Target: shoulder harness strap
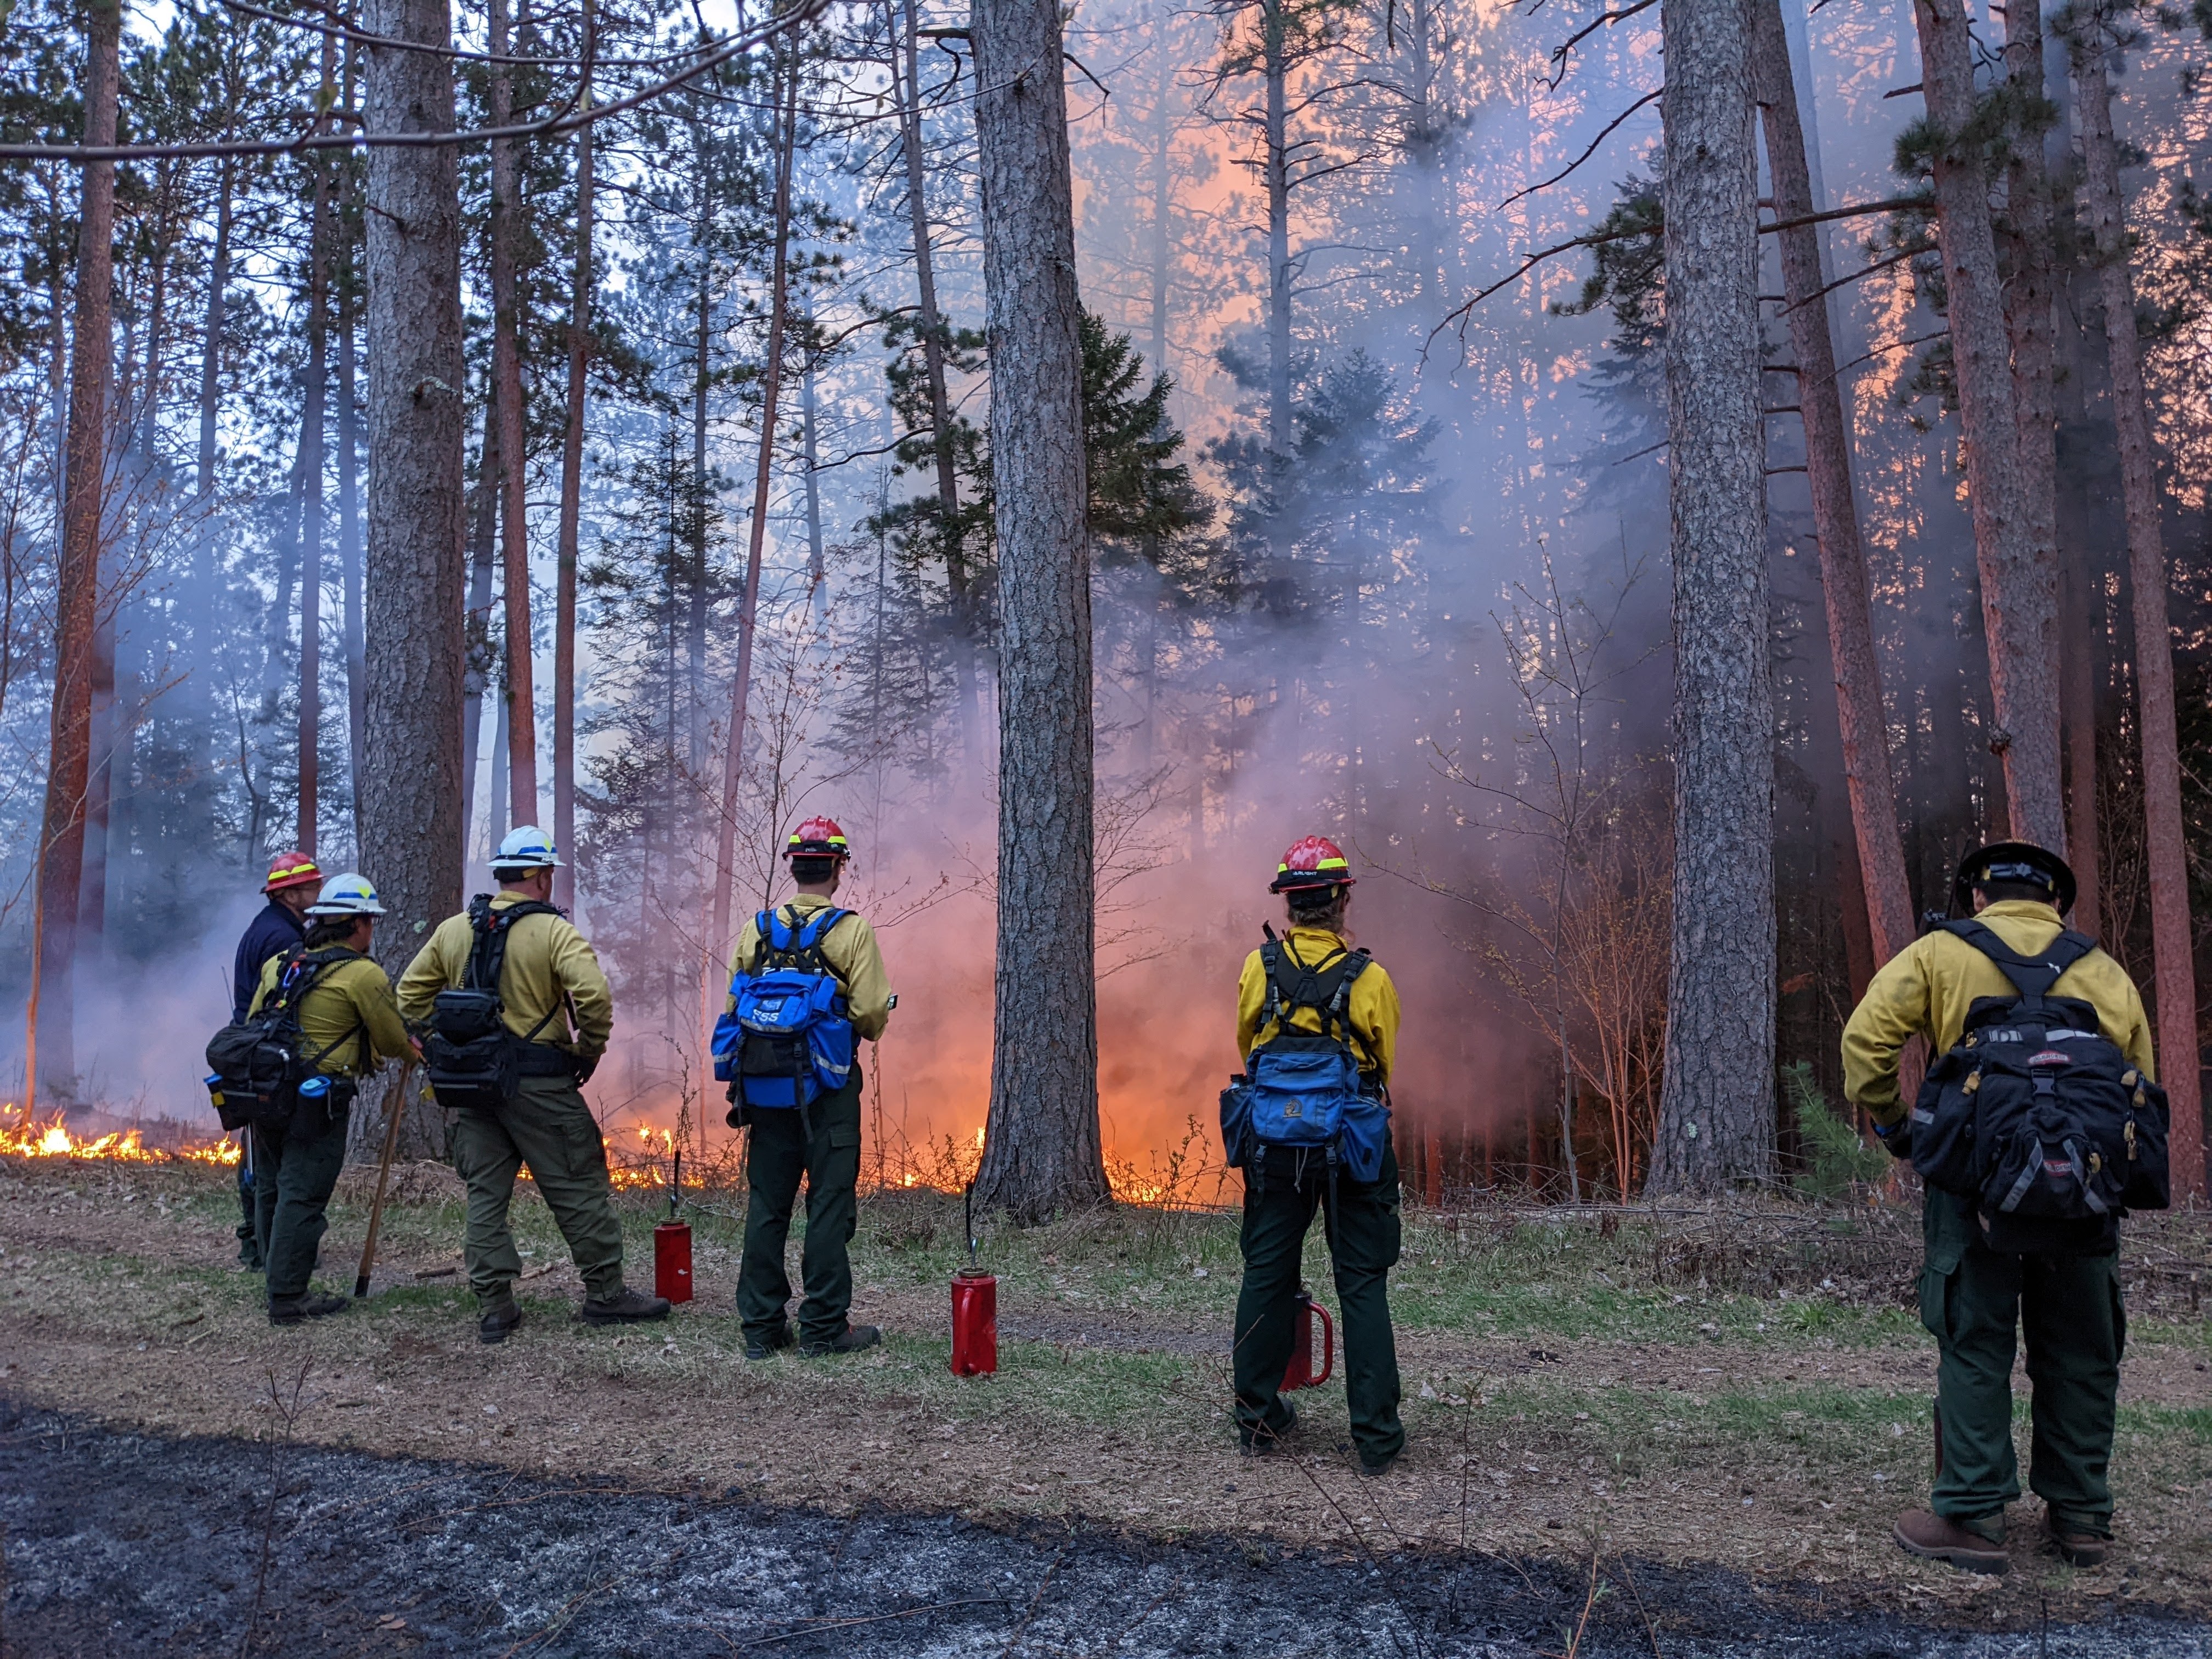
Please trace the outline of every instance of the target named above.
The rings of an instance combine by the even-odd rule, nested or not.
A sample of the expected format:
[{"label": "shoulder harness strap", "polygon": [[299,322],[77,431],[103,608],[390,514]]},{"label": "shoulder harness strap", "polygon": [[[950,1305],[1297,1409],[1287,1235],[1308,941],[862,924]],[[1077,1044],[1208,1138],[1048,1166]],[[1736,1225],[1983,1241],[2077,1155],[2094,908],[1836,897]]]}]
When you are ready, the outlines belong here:
[{"label": "shoulder harness strap", "polygon": [[[1367,950],[1334,949],[1316,963],[1307,964],[1270,933],[1260,949],[1267,977],[1266,1012],[1281,1031],[1289,1029],[1291,1014],[1299,1008],[1310,1008],[1320,1018],[1322,1035],[1348,1046],[1361,1061],[1372,1061],[1349,1022],[1346,1012],[1352,983],[1373,962]],[[1291,989],[1285,992],[1286,962],[1299,970]],[[1333,988],[1324,988],[1333,975]]]},{"label": "shoulder harness strap", "polygon": [[2038,1006],[2051,993],[2059,979],[2096,947],[2085,935],[2070,929],[2062,932],[2039,957],[2027,957],[2012,948],[1988,925],[1974,919],[1954,919],[1942,922],[1940,927],[1981,951],[2000,968],[2025,1001]]}]

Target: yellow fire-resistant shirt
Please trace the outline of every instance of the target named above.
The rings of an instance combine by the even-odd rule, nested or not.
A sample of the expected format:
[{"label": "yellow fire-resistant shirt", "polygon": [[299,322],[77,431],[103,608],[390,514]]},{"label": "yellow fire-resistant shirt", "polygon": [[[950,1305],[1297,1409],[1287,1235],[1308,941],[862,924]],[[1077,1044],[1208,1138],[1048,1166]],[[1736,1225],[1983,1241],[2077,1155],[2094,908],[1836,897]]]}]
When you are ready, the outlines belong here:
[{"label": "yellow fire-resistant shirt", "polygon": [[[363,1077],[374,1073],[383,1060],[410,1053],[410,1038],[394,1000],[392,983],[382,968],[371,959],[357,956],[327,967],[299,1002],[300,1030],[309,1055],[331,1048],[316,1069],[330,1075]],[[258,1012],[274,991],[288,952],[282,952],[265,962],[249,1013]],[[365,1044],[356,1033],[361,1027],[367,1030]]]},{"label": "yellow fire-resistant shirt", "polygon": [[[1972,1002],[1981,997],[2013,997],[2017,992],[1998,965],[1974,946],[1948,932],[1936,930],[1902,950],[1876,974],[1845,1027],[1842,1044],[1847,1098],[1886,1127],[1900,1120],[1907,1108],[1899,1098],[1899,1051],[1913,1035],[1926,1035],[1938,1054],[1959,1042]],[[2139,991],[2117,961],[2096,949],[2069,968],[2057,981],[2051,994],[2081,999],[2095,1007],[2101,1030],[2146,1077],[2155,1078],[2151,1036]],[[2013,949],[2025,956],[2040,955],[2064,927],[2052,906],[2034,901],[2008,900],[1990,903],[1977,916]]]},{"label": "yellow fire-resistant shirt", "polygon": [[[565,917],[540,913],[516,921],[509,936],[499,988],[506,1027],[515,1036],[548,1043],[589,1058],[604,1053],[611,1034],[613,1006],[610,986],[590,944]],[[461,987],[477,935],[465,911],[442,922],[403,975],[398,988],[398,1009],[411,1024],[428,1020],[437,993]],[[501,891],[490,899],[494,912],[525,902],[521,895]]]},{"label": "yellow fire-resistant shirt", "polygon": [[[1364,1076],[1378,1085],[1388,1085],[1402,1010],[1393,981],[1379,963],[1372,963],[1353,981],[1346,1011]],[[1258,1045],[1277,1035],[1278,1024],[1267,1010],[1266,972],[1260,951],[1249,953],[1242,969],[1238,994],[1237,1039],[1239,1053],[1248,1059]],[[1340,935],[1322,928],[1292,926],[1282,940],[1286,953],[1301,965],[1319,966],[1331,952],[1347,948]],[[1319,1034],[1322,1025],[1318,1013],[1298,1008],[1291,1014],[1294,1028]]]},{"label": "yellow fire-resistant shirt", "polygon": [[[888,1024],[891,993],[877,939],[868,921],[850,912],[825,933],[818,944],[822,957],[845,990],[848,1016],[859,1037],[871,1042],[879,1038]],[[732,973],[751,972],[763,942],[756,917],[744,924],[732,957]],[[797,926],[815,912],[833,906],[834,901],[818,895],[799,894],[779,908],[785,919]],[[725,1009],[735,1006],[732,998]]]}]

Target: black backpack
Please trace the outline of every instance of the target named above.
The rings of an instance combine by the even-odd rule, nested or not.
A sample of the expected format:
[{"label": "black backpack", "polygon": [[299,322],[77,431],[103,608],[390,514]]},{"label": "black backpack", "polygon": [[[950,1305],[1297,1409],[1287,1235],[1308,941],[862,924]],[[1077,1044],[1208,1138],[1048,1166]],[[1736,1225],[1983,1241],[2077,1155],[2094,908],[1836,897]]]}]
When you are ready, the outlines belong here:
[{"label": "black backpack", "polygon": [[1969,1199],[1984,1218],[2027,1249],[2038,1231],[2074,1233],[2065,1224],[2108,1224],[2125,1210],[2165,1209],[2170,1202],[2166,1096],[2103,1034],[2094,1006],[2081,999],[2051,995],[2057,980],[2095,946],[2079,932],[2063,931],[2039,958],[2021,956],[1979,921],[1949,921],[1940,926],[1990,957],[2013,982],[2017,996],[1976,998],[1968,1012],[1961,1040],[1930,1066],[1912,1114],[1911,1160],[1928,1186]]},{"label": "black backpack", "polygon": [[487,894],[471,900],[467,912],[476,937],[465,968],[462,987],[439,992],[434,1000],[429,1030],[423,1039],[424,1069],[441,1108],[498,1110],[516,1099],[522,1075],[542,1068],[525,1062],[538,1035],[561,1009],[558,1001],[526,1036],[517,1037],[506,1027],[501,988],[506,951],[514,924],[531,915],[562,915],[556,905],[531,900],[494,911]]},{"label": "black backpack", "polygon": [[338,1048],[359,1036],[363,1042],[366,1061],[367,1027],[361,1022],[320,1052],[307,1053],[299,1023],[299,1008],[306,994],[331,967],[359,956],[346,946],[333,946],[313,952],[296,945],[283,958],[270,996],[247,1019],[225,1025],[210,1040],[204,1056],[216,1081],[210,1091],[223,1129],[232,1131],[253,1127],[277,1130],[289,1126],[298,1105],[298,1087]]}]

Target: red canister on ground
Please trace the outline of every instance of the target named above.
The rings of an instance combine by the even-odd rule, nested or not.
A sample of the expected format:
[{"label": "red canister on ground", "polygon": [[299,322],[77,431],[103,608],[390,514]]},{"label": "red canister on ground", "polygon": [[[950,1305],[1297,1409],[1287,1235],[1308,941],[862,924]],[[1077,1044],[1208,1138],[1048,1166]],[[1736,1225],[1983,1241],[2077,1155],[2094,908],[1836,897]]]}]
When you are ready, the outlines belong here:
[{"label": "red canister on ground", "polygon": [[684,1303],[693,1299],[692,1257],[692,1230],[688,1223],[672,1221],[658,1224],[654,1231],[655,1294],[672,1303]]},{"label": "red canister on ground", "polygon": [[996,1276],[971,1268],[960,1271],[951,1281],[952,1345],[951,1369],[956,1376],[994,1375],[997,1368],[996,1329]]},{"label": "red canister on ground", "polygon": [[[1327,1310],[1315,1301],[1310,1292],[1302,1289],[1297,1295],[1293,1327],[1293,1350],[1280,1387],[1283,1392],[1323,1384],[1333,1376],[1334,1358],[1333,1324]],[[1319,1372],[1316,1375],[1315,1329],[1316,1318],[1320,1328]]]}]

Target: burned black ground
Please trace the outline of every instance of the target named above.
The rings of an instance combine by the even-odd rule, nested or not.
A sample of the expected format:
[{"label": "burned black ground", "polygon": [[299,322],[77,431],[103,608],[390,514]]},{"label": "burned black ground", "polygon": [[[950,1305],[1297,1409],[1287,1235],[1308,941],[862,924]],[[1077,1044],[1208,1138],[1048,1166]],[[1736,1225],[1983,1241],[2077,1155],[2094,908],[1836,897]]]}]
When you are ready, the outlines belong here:
[{"label": "burned black ground", "polygon": [[1813,1588],[1604,1555],[1594,1581],[1586,1560],[1420,1550],[1372,1558],[1237,1538],[1168,1543],[1036,1522],[999,1531],[951,1515],[869,1512],[846,1516],[728,1498],[712,1490],[659,1492],[535,1480],[499,1468],[374,1456],[284,1443],[119,1434],[70,1416],[0,1406],[0,1516],[6,1544],[5,1654],[48,1658],[241,1653],[641,1656],[678,1659],[750,1651],[792,1656],[1412,1656],[1601,1659],[1785,1655],[1810,1659],[2074,1659],[2079,1656],[2200,1659],[2212,1653],[2212,1626],[2130,1608],[2082,1623],[2042,1625],[2027,1607],[2008,1630],[1921,1626],[1890,1613],[1837,1608]]}]

